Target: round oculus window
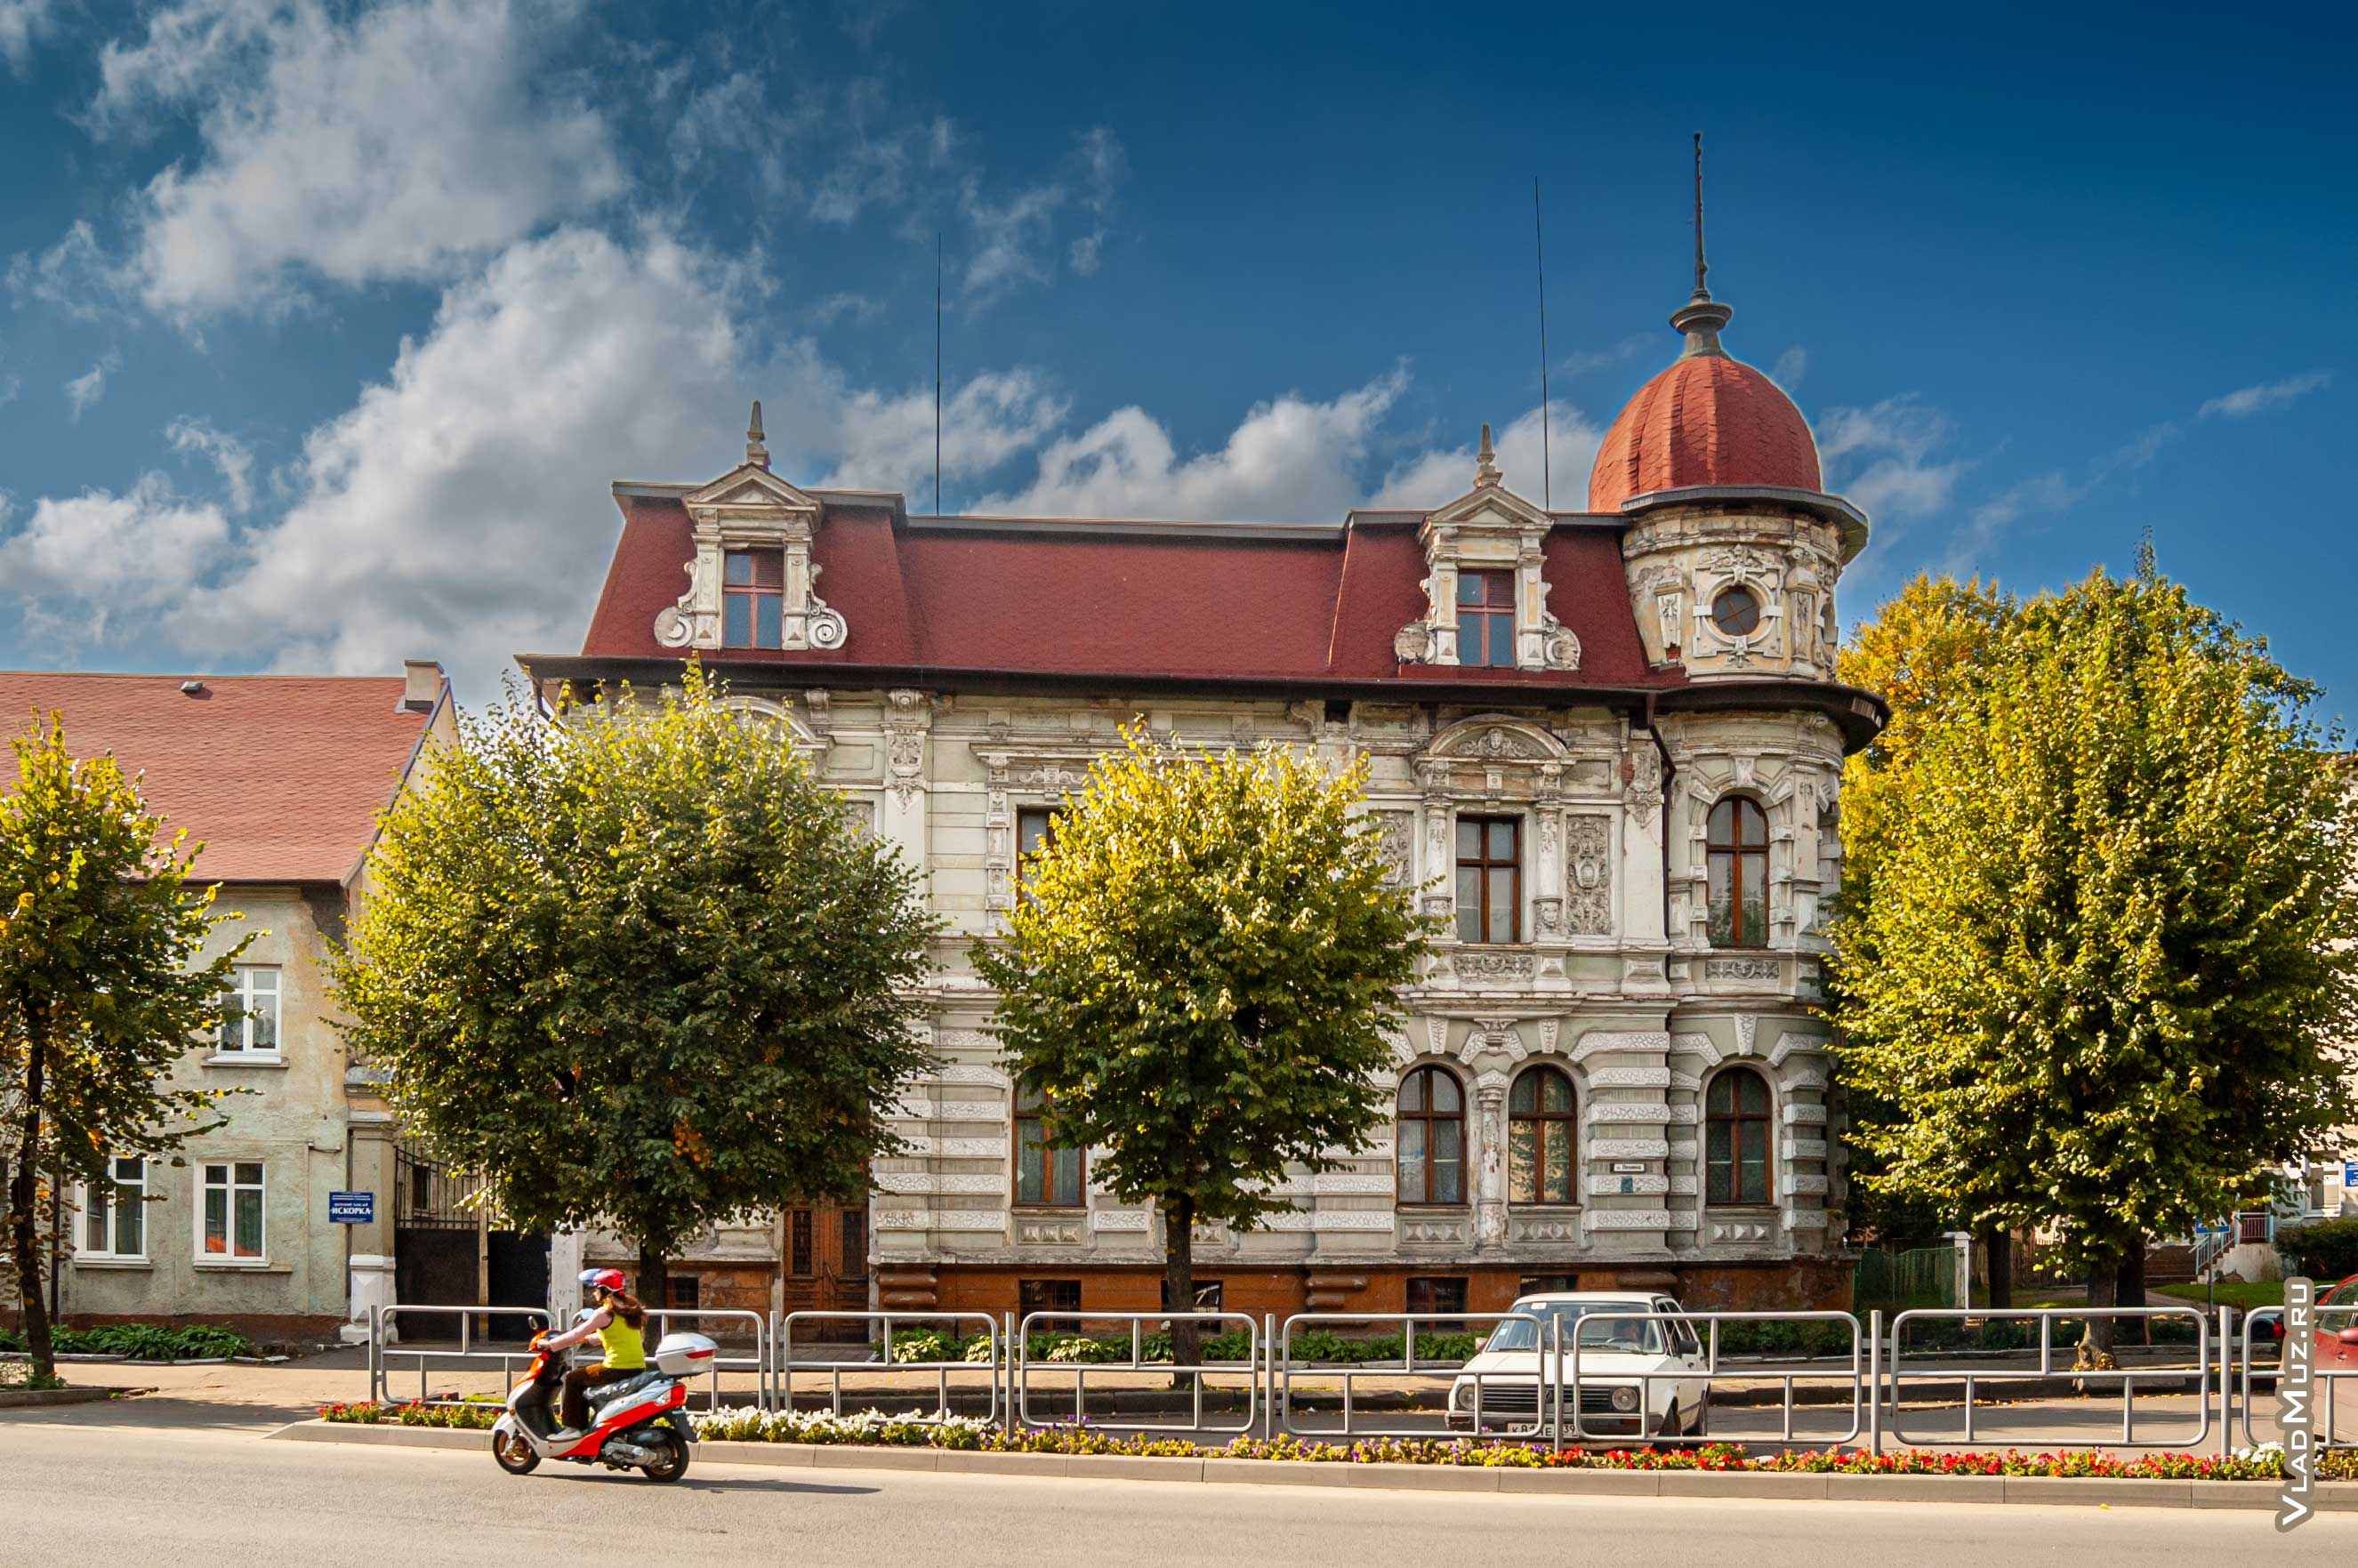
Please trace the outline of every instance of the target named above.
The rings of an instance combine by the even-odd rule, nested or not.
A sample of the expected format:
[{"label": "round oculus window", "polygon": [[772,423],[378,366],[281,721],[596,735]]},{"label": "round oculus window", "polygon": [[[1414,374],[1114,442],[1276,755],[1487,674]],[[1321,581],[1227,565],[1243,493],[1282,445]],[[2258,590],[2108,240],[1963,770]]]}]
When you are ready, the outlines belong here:
[{"label": "round oculus window", "polygon": [[1711,613],[1713,623],[1722,634],[1734,639],[1747,636],[1758,629],[1760,619],[1760,603],[1751,589],[1742,586],[1731,586],[1722,590],[1713,600]]}]

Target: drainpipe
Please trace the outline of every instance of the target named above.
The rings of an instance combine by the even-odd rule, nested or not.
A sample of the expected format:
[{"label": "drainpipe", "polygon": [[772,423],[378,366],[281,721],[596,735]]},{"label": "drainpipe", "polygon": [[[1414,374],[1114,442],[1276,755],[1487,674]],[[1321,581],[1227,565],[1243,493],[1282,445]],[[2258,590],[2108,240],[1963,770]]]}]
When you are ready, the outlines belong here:
[{"label": "drainpipe", "polygon": [[[1661,883],[1662,911],[1666,943],[1670,940],[1671,834],[1668,819],[1672,797],[1671,785],[1677,770],[1672,758],[1655,726],[1655,694],[1650,690],[1645,696],[1644,722],[1649,737],[1657,750],[1662,771],[1662,795],[1660,806],[1662,831],[1661,854]],[[1665,957],[1665,980],[1669,979]]]}]

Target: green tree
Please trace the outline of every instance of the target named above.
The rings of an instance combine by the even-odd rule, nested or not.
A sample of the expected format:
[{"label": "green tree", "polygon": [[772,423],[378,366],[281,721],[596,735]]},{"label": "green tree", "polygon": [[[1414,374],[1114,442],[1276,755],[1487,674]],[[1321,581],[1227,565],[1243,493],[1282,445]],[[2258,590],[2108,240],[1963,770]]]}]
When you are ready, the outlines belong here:
[{"label": "green tree", "polygon": [[919,904],[914,871],[812,773],[781,733],[728,706],[692,665],[682,689],[653,703],[624,690],[609,706],[565,706],[551,719],[516,692],[428,759],[426,775],[390,810],[368,868],[368,897],[332,969],[352,1049],[388,1071],[388,1098],[405,1129],[453,1165],[482,1173],[503,1212],[527,1229],[608,1223],[638,1248],[641,1292],[660,1305],[668,1260],[697,1230],[793,1201],[863,1198],[870,1160],[903,1148],[875,1109],[931,1060],[912,1029],[936,924]]},{"label": "green tree", "polygon": [[14,740],[17,779],[0,801],[0,1169],[5,1169],[5,1227],[35,1375],[54,1376],[51,1328],[41,1292],[51,1234],[40,1222],[68,1183],[113,1193],[113,1156],[163,1156],[218,1125],[219,1093],[170,1087],[169,1075],[195,1040],[219,1027],[222,998],[244,940],[207,962],[196,957],[213,925],[236,916],[213,913],[213,889],[189,881],[197,849],[164,827],[112,757],[76,761],[68,749],[61,719],[54,713]]},{"label": "green tree", "polygon": [[1837,917],[1835,973],[1845,1071],[1883,1113],[1854,1134],[1883,1163],[1872,1184],[1955,1205],[1976,1224],[2056,1225],[2066,1260],[2087,1268],[2098,1305],[2146,1235],[2180,1233],[2217,1210],[2222,1194],[2358,1116],[2336,1046],[2358,1024],[2353,850],[2334,740],[2309,716],[2315,690],[2156,570],[2148,549],[2127,581],[2096,575],[2065,593],[2028,602],[1995,636],[1971,699],[1947,702],[1924,724],[1911,763],[1880,782],[1869,898]]},{"label": "green tree", "polygon": [[[1001,993],[996,1025],[1019,1078],[1042,1094],[1048,1136],[1060,1145],[1103,1148],[1093,1174],[1123,1202],[1153,1201],[1164,1220],[1166,1303],[1183,1312],[1194,1303],[1193,1225],[1215,1220],[1245,1229],[1287,1204],[1271,1192],[1291,1165],[1330,1170],[1390,1114],[1372,1076],[1388,1065],[1399,990],[1413,979],[1427,936],[1406,888],[1390,884],[1376,824],[1359,811],[1365,763],[1336,776],[1279,748],[1193,759],[1133,731],[1126,751],[1098,759],[1084,792],[1054,819],[1051,839],[1026,865],[1005,942],[976,944],[975,967]],[[1195,1358],[1193,1325],[1180,1325],[1174,1342],[1183,1362]]]},{"label": "green tree", "polygon": [[[1872,742],[1845,761],[1841,809],[1845,852],[1837,911],[1863,912],[1872,900],[1877,856],[1891,835],[1886,819],[1930,727],[1952,702],[1976,701],[1994,644],[2016,611],[2015,601],[1992,585],[1920,574],[1854,631],[1838,655],[1840,678],[1885,698],[1889,719]],[[1846,1153],[1852,1188],[1847,1207],[1854,1235],[1890,1248],[1930,1246],[1942,1232],[1969,1225],[1970,1217],[1950,1195],[1925,1195],[1890,1188],[1877,1181],[1885,1163],[1874,1151],[1852,1138]],[[2003,1227],[1983,1227],[1992,1262],[1991,1305],[2009,1305],[2010,1240]],[[1875,1125],[1890,1119],[1891,1108],[1877,1102],[1871,1085],[1853,1079],[1843,1086],[1851,1123]]]}]

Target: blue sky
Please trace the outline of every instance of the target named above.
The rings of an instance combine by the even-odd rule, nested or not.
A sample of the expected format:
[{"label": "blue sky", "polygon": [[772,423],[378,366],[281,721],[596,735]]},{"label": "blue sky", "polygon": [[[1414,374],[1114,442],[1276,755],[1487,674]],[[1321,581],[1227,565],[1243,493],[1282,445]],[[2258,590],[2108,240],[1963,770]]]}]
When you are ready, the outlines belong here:
[{"label": "blue sky", "polygon": [[2351,372],[2353,135],[2341,108],[2353,28],[2342,12],[2232,28],[2192,8],[1718,9],[1021,4],[653,7],[571,0],[173,0],[145,5],[0,1],[0,665],[385,671],[406,655],[439,655],[481,696],[509,653],[577,647],[617,525],[609,480],[710,478],[738,457],[746,399],[763,397],[777,470],[799,481],[902,488],[929,504],[935,235],[946,254],[948,508],[1136,515],[1328,519],[1367,500],[1437,503],[1466,487],[1477,423],[1498,424],[1510,483],[1539,496],[1531,180],[1543,193],[1556,503],[1577,504],[1598,432],[1678,344],[1663,320],[1688,288],[1688,134],[1707,135],[1712,286],[1736,308],[1730,350],[1778,374],[1816,426],[1831,480],[1874,515],[1876,540],[1841,589],[1847,620],[1919,569],[1985,573],[2025,591],[2124,564],[2148,526],[2165,565],[2348,706],[2358,658],[2335,611],[2358,562],[2345,500],[2358,485]]}]

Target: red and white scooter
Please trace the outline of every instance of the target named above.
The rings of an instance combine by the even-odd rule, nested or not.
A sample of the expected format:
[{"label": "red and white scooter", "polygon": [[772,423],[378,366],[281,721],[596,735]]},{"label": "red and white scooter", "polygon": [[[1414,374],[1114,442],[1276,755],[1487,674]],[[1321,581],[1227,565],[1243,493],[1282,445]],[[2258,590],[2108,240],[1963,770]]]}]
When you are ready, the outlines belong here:
[{"label": "red and white scooter", "polygon": [[531,1473],[544,1458],[602,1464],[612,1469],[638,1468],[650,1481],[673,1482],[686,1475],[696,1432],[686,1410],[687,1379],[710,1369],[718,1351],[713,1340],[696,1333],[667,1335],[654,1348],[652,1367],[635,1376],[588,1390],[592,1426],[579,1437],[551,1441],[557,1429],[556,1406],[565,1370],[565,1357],[544,1347],[545,1334],[534,1336],[535,1357],[525,1378],[514,1387],[504,1412],[491,1433],[493,1457],[504,1471],[520,1476]]}]

